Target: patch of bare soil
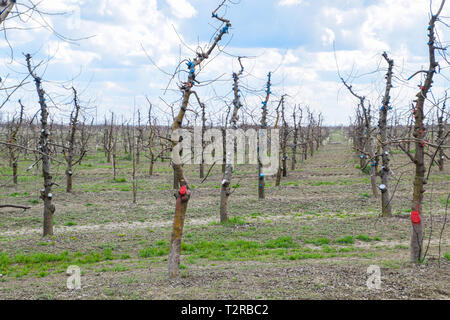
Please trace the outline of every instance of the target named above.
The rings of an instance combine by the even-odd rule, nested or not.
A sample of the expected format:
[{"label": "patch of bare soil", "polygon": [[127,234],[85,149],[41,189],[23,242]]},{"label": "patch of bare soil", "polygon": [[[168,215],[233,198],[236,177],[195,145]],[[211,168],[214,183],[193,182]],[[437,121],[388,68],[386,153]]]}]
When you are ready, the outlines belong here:
[{"label": "patch of bare soil", "polygon": [[[439,237],[444,220],[445,207],[442,199],[448,194],[450,171],[439,172],[433,168],[424,201],[425,248],[431,233],[431,240],[425,263],[413,267],[409,262],[411,176],[412,166],[405,165],[408,160],[403,154],[393,154],[392,163],[396,173],[392,183],[403,174],[392,202],[394,217],[386,220],[379,217],[380,200],[372,197],[368,176],[355,169],[359,162],[342,139],[327,144],[306,161],[299,160],[296,171],[289,171],[279,187],[275,187],[274,179],[268,177],[265,201],[258,200],[256,168],[249,165],[238,166],[233,181],[236,189],[230,197],[229,210],[235,221],[232,225],[218,225],[218,203],[222,174],[219,166],[213,169],[206,182],[201,183],[197,167],[186,167],[186,173],[194,191],[189,205],[183,241],[191,246],[242,241],[242,246],[234,249],[248,254],[229,259],[214,259],[214,255],[195,256],[183,251],[181,275],[177,280],[168,281],[166,252],[147,257],[140,254],[142,250],[163,248],[169,242],[174,208],[171,171],[167,163],[156,163],[154,176],[146,177],[147,163],[140,164],[138,204],[132,204],[129,180],[130,174],[129,162],[121,159],[119,174],[126,182],[112,181],[110,170],[94,160],[74,174],[74,193],[68,194],[55,186],[55,237],[42,239],[41,204],[25,212],[3,211],[0,217],[0,251],[13,257],[17,254],[31,255],[35,253],[57,254],[67,250],[72,255],[79,252],[103,254],[105,249],[112,250],[113,258],[81,265],[82,290],[71,291],[66,287],[67,275],[56,267],[27,273],[8,273],[0,276],[0,299],[450,299],[450,262],[443,255],[450,252],[450,234],[447,228],[443,230],[441,243]],[[41,181],[36,179],[29,183],[0,189],[1,202],[33,203],[41,187]],[[279,246],[271,250],[282,252],[268,256],[267,260],[259,259],[245,244],[258,244],[264,248],[268,242]],[[381,267],[381,289],[369,289],[366,282],[369,276],[367,269],[371,264]],[[289,250],[303,250],[304,256],[292,261]]]}]

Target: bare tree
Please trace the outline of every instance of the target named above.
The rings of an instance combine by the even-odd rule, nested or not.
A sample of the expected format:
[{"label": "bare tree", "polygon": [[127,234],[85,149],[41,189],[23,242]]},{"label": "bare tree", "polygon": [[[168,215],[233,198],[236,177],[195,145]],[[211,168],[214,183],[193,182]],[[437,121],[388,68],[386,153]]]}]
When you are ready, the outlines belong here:
[{"label": "bare tree", "polygon": [[[77,90],[73,87],[72,87],[74,98],[73,97],[74,108],[70,116],[70,121],[69,130],[67,138],[68,144],[68,148],[63,148],[64,156],[67,164],[66,173],[66,192],[70,193],[72,191],[72,187],[73,167],[81,162],[87,151],[84,147],[79,155],[78,159],[74,162],[74,156],[76,140],[76,135],[78,128],[78,120],[81,106],[80,108]],[[83,141],[81,145],[84,145]]]},{"label": "bare tree", "polygon": [[[132,183],[133,203],[136,204],[137,202],[137,193],[138,183],[136,171],[137,171],[137,165],[138,151],[137,151],[139,147],[138,144],[135,129],[135,114],[133,111],[133,122],[131,132],[130,134],[130,129],[128,125],[127,126],[127,134],[130,140],[130,145],[129,143],[130,151],[130,152],[132,156]],[[139,126],[140,128],[140,123]]]},{"label": "bare tree", "polygon": [[425,113],[424,115],[424,106],[427,95],[431,88],[438,64],[435,56],[436,30],[435,32],[436,23],[446,1],[442,0],[439,9],[435,15],[431,14],[431,18],[429,22],[428,31],[429,66],[427,71],[422,70],[415,73],[410,79],[415,75],[419,73],[425,73],[426,77],[424,82],[416,96],[414,114],[415,119],[413,136],[415,141],[415,152],[414,157],[407,151],[408,156],[412,159],[415,165],[415,174],[413,188],[413,197],[411,205],[411,219],[412,223],[411,234],[411,262],[416,263],[420,263],[423,252],[423,230],[421,218],[422,210],[423,193],[425,192],[424,185],[426,184],[425,173],[424,153],[426,130],[424,126]]},{"label": "bare tree", "polygon": [[257,147],[258,153],[258,195],[259,199],[265,199],[265,179],[264,174],[262,169],[263,167],[261,156],[262,150],[260,150],[261,143],[260,142],[262,131],[267,129],[267,117],[268,111],[267,106],[271,93],[271,72],[269,72],[267,77],[268,79],[266,85],[266,95],[264,101],[262,101],[262,114],[260,126],[260,132],[258,135],[258,149]]},{"label": "bare tree", "polygon": [[381,191],[382,215],[384,217],[389,217],[392,215],[391,211],[389,183],[390,173],[390,169],[389,165],[390,159],[390,149],[387,140],[387,118],[388,110],[392,109],[390,105],[390,91],[392,87],[392,82],[394,62],[393,60],[389,58],[386,52],[382,54],[388,65],[388,70],[386,76],[386,86],[385,93],[380,111],[379,120],[379,131],[381,139],[382,155],[381,154],[382,161],[382,165],[380,173],[382,183],[378,186]]},{"label": "bare tree", "polygon": [[10,165],[13,170],[13,183],[16,184],[18,183],[18,156],[16,152],[17,147],[15,147],[17,140],[17,135],[21,127],[23,122],[24,112],[24,106],[19,99],[20,108],[20,112],[16,123],[14,117],[9,124],[9,141],[10,145],[8,146],[9,152],[9,157]]},{"label": "bare tree", "polygon": [[285,167],[286,163],[286,158],[285,160],[286,155],[287,133],[287,124],[285,120],[284,111],[284,103],[285,95],[282,95],[282,96],[278,105],[276,109],[277,118],[273,129],[277,129],[280,117],[280,106],[281,108],[281,116],[283,124],[282,138],[281,145],[281,154],[278,155],[278,159],[279,163],[277,172],[276,177],[276,181],[275,186],[280,186],[282,172],[284,175],[284,169],[283,164]]},{"label": "bare tree", "polygon": [[[174,175],[177,179],[181,187],[175,194],[176,200],[176,206],[168,262],[169,277],[174,278],[178,276],[179,272],[182,233],[184,225],[188,203],[191,195],[191,191],[184,175],[182,164],[177,161],[173,161],[173,167]],[[225,24],[219,31],[213,42],[205,52],[197,52],[196,56],[193,60],[189,60],[187,64],[189,71],[188,80],[182,84],[181,89],[183,95],[180,110],[174,120],[172,127],[172,132],[176,133],[182,126],[183,121],[189,102],[189,98],[193,92],[192,89],[196,82],[196,67],[200,65],[204,60],[208,59],[213,51],[218,45],[223,36],[227,33],[231,25],[230,21],[217,15],[218,10],[225,4],[226,0],[224,0],[212,14],[212,17]],[[172,139],[172,148],[174,149],[180,142],[175,133]]]},{"label": "bare tree", "polygon": [[113,147],[114,126],[114,113],[111,113],[111,121],[109,125],[109,127],[105,116],[105,120],[103,132],[104,132],[103,137],[103,146],[106,158],[108,163],[111,162],[111,155]]},{"label": "bare tree", "polygon": [[149,127],[148,146],[150,159],[149,170],[149,175],[152,176],[153,172],[154,164],[156,160],[154,149],[155,126],[152,122],[152,115],[151,117],[152,109],[153,105],[147,97],[147,100],[149,104],[148,119]]},{"label": "bare tree", "polygon": [[[231,154],[235,154],[229,149],[234,148],[234,138],[227,144],[228,152],[226,152],[226,167],[225,171],[221,185],[220,216],[220,221],[224,222],[228,221],[228,200],[231,193],[231,181],[234,168],[233,164],[234,160],[231,156]],[[238,113],[240,109],[243,105],[240,100],[239,79],[243,72],[244,68],[241,61],[241,57],[239,57],[238,60],[241,68],[239,72],[233,74],[233,91],[234,95],[233,104],[233,111],[230,122],[232,130],[237,130]]]},{"label": "bare tree", "polygon": [[137,112],[138,123],[137,127],[136,146],[136,153],[135,151],[136,159],[136,164],[139,165],[140,161],[140,152],[143,141],[144,134],[143,133],[143,129],[141,125],[141,116],[139,108]]},{"label": "bare tree", "polygon": [[199,167],[200,177],[202,180],[204,177],[204,156],[205,142],[206,122],[206,110],[205,105],[206,104],[202,103],[200,104],[201,110],[201,117],[202,115],[201,124],[202,122],[201,131],[201,140],[200,163]]},{"label": "bare tree", "polygon": [[42,86],[41,78],[34,74],[34,69],[31,64],[31,55],[26,53],[26,60],[29,74],[33,77],[39,99],[41,115],[41,131],[39,141],[39,151],[41,152],[42,166],[42,171],[44,179],[44,189],[41,190],[41,198],[44,202],[44,217],[43,236],[49,236],[53,235],[53,217],[55,210],[55,205],[51,203],[53,196],[51,190],[54,184],[50,171],[51,167],[50,150],[49,140],[50,132],[48,125],[48,108],[46,103],[45,92]]},{"label": "bare tree", "polygon": [[[348,85],[346,81],[341,77],[341,80],[350,93],[359,100],[358,108],[361,108],[362,112],[362,116],[358,117],[359,121],[363,120],[363,126],[357,126],[362,130],[364,130],[364,137],[363,148],[358,150],[361,154],[361,158],[362,162],[361,170],[365,170],[367,166],[370,166],[370,173],[371,179],[372,193],[374,197],[378,197],[378,189],[376,183],[376,156],[372,142],[373,138],[372,136],[371,117],[370,113],[371,109],[370,103],[366,107],[366,97],[358,95],[353,89],[351,85]],[[366,158],[370,161],[362,161]]]},{"label": "bare tree", "polygon": [[299,130],[301,130],[302,112],[302,110],[299,105],[298,109],[300,114],[299,115],[299,120],[297,124],[297,115],[296,111],[298,106],[294,106],[293,112],[292,117],[293,115],[293,126],[294,124],[293,133],[293,137],[292,154],[291,169],[293,172],[296,168],[297,158],[297,149],[299,141],[298,142],[299,136]]},{"label": "bare tree", "polygon": [[447,123],[448,116],[444,117],[446,105],[447,97],[447,92],[446,92],[442,107],[440,108],[438,107],[436,112],[438,124],[438,129],[436,142],[439,146],[438,151],[438,160],[437,160],[439,168],[440,171],[444,171],[444,166],[445,154],[442,145],[445,141],[445,138],[444,129]]}]

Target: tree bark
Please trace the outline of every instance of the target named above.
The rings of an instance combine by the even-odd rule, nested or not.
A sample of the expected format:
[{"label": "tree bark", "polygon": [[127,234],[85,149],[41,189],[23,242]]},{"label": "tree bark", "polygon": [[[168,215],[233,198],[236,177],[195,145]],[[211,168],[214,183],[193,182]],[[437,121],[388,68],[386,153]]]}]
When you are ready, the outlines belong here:
[{"label": "tree bark", "polygon": [[382,154],[382,167],[380,173],[382,183],[380,186],[381,193],[382,213],[382,217],[391,217],[392,215],[391,211],[389,179],[390,179],[390,169],[389,165],[390,159],[390,153],[389,146],[387,142],[387,114],[390,107],[390,91],[392,87],[392,79],[393,73],[394,61],[388,58],[386,51],[383,55],[388,64],[388,71],[386,77],[386,87],[385,94],[383,100],[383,105],[380,109],[379,122],[379,130],[381,138]]},{"label": "tree bark", "polygon": [[[425,144],[424,139],[425,139],[424,114],[424,105],[427,94],[432,87],[433,77],[436,72],[438,65],[435,58],[435,48],[434,44],[436,40],[435,35],[435,24],[439,15],[443,8],[446,0],[443,0],[436,15],[432,15],[429,24],[428,44],[429,52],[429,68],[426,74],[426,78],[423,86],[417,95],[416,106],[414,112],[415,121],[413,135],[417,139],[415,145],[416,149],[414,158],[415,168],[415,172],[413,192],[413,197],[411,207],[412,212],[411,215],[412,220],[411,235],[411,254],[410,258],[412,263],[420,263],[422,258],[423,250],[423,231],[422,222],[420,218],[422,214],[422,208],[423,194],[425,191],[424,186],[426,183],[425,174],[424,151]],[[413,215],[417,211],[418,217],[414,222]]]},{"label": "tree bark", "polygon": [[[233,164],[235,159],[231,157],[232,152],[230,151],[234,150],[234,139],[229,142],[227,148],[223,149],[229,151],[225,153],[226,157],[226,164],[222,182],[221,185],[220,208],[220,219],[221,223],[227,222],[229,220],[228,213],[228,203],[229,197],[231,193],[230,188],[234,167]],[[233,90],[234,94],[233,107],[234,105],[232,116],[230,121],[232,129],[235,130],[237,129],[238,114],[239,109],[243,106],[240,100],[239,87],[239,77],[244,72],[244,68],[241,62],[241,58],[238,58],[241,68],[238,73],[233,73]]]},{"label": "tree bark", "polygon": [[[174,278],[179,275],[179,271],[181,248],[181,242],[187,208],[191,193],[187,182],[184,176],[182,165],[176,161],[172,161],[174,176],[178,178],[180,189],[175,193],[176,201],[176,206],[169,254],[168,263],[169,278]],[[231,26],[230,20],[218,17],[216,13],[222,6],[221,4],[213,13],[213,17],[225,23],[225,27],[222,28],[207,51],[198,56],[192,61],[188,62],[189,73],[187,81],[181,88],[183,95],[181,106],[178,114],[175,118],[172,127],[172,133],[180,129],[189,103],[189,99],[192,93],[192,88],[195,83],[195,67],[201,64],[201,62],[208,58],[214,49]],[[180,140],[172,138],[172,148],[175,148]]]},{"label": "tree bark", "polygon": [[258,135],[258,145],[257,149],[258,153],[258,195],[259,199],[265,199],[265,177],[263,171],[263,167],[261,159],[261,149],[260,151],[262,130],[267,130],[267,104],[269,100],[271,92],[271,72],[268,72],[268,79],[266,87],[266,95],[265,99],[262,103],[262,115],[260,127],[260,131]]},{"label": "tree bark", "polygon": [[51,173],[50,174],[51,164],[49,142],[50,131],[48,127],[48,110],[45,97],[45,91],[42,89],[40,77],[35,75],[31,66],[31,55],[27,53],[26,58],[28,70],[35,82],[36,88],[38,94],[41,113],[41,132],[39,140],[39,148],[42,153],[42,171],[44,179],[44,189],[41,190],[41,198],[44,202],[44,211],[43,215],[44,217],[43,236],[53,236],[53,216],[55,211],[55,207],[52,201],[53,196],[51,192],[53,184]]}]

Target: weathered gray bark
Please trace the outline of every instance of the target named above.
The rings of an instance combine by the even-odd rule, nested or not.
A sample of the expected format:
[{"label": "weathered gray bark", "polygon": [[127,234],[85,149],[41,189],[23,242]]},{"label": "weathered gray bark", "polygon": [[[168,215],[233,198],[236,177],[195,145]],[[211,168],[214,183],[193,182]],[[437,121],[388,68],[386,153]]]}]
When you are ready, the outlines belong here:
[{"label": "weathered gray bark", "polygon": [[426,184],[425,173],[424,153],[425,141],[424,112],[424,104],[428,93],[432,86],[433,81],[433,77],[436,72],[438,65],[435,58],[435,24],[445,4],[445,0],[443,0],[436,15],[432,15],[429,24],[428,42],[429,54],[429,67],[426,73],[426,78],[424,83],[417,95],[417,99],[415,100],[416,106],[414,112],[415,122],[413,135],[416,140],[415,145],[416,149],[414,157],[415,169],[413,196],[411,207],[412,213],[412,219],[414,211],[418,213],[419,218],[416,222],[412,221],[411,234],[411,254],[410,258],[412,263],[418,263],[421,261],[423,252],[423,231],[422,222],[420,218],[422,214],[422,209],[423,193],[425,192],[424,185]]},{"label": "weathered gray bark", "polygon": [[153,175],[154,164],[156,160],[155,155],[153,148],[153,145],[155,126],[152,122],[152,118],[151,114],[152,110],[152,104],[148,98],[146,99],[149,103],[148,119],[149,127],[148,146],[150,157],[149,172],[149,176]]},{"label": "weathered gray bark", "polygon": [[263,171],[263,167],[261,159],[260,140],[261,135],[263,130],[267,130],[267,104],[269,100],[271,92],[271,71],[268,74],[268,80],[266,86],[266,95],[265,99],[262,103],[262,115],[260,127],[260,131],[258,135],[258,149],[257,147],[258,153],[258,195],[259,199],[265,199],[265,179]]},{"label": "weathered gray bark", "polygon": [[45,91],[43,90],[40,77],[39,77],[34,74],[34,70],[31,65],[31,57],[29,53],[26,56],[27,65],[29,73],[34,79],[39,101],[41,113],[41,131],[39,141],[39,148],[42,153],[42,170],[44,181],[44,189],[41,190],[41,198],[44,202],[44,217],[43,236],[49,236],[53,235],[53,216],[55,211],[55,207],[52,201],[53,196],[51,192],[53,184],[52,177],[50,172],[51,166],[50,152],[49,141],[50,131],[48,127],[48,110],[45,97]]},{"label": "weathered gray bark", "polygon": [[[226,166],[221,185],[220,208],[220,220],[222,223],[228,221],[228,202],[230,194],[231,194],[230,189],[231,181],[234,168],[233,164],[234,160],[231,156],[232,152],[229,149],[226,153]],[[241,58],[238,58],[241,68],[238,73],[233,73],[233,91],[234,93],[233,108],[234,106],[232,116],[230,121],[232,129],[237,130],[238,113],[239,109],[243,106],[240,100],[239,87],[239,76],[243,73],[244,69],[241,62]],[[234,139],[228,145],[228,149],[234,148]]]},{"label": "weathered gray bark", "polygon": [[139,147],[137,141],[136,143],[135,129],[134,124],[133,122],[132,135],[132,141],[130,145],[130,151],[132,154],[132,181],[133,181],[132,185],[133,199],[133,203],[136,204],[137,202],[137,194],[138,184],[136,172],[137,168],[137,162],[138,156],[139,150],[138,152]]},{"label": "weathered gray bark", "polygon": [[[294,171],[296,169],[297,157],[298,134],[298,130],[299,130],[296,119],[296,107],[294,107],[293,116],[294,125],[293,140],[292,153],[293,153],[292,157],[291,166],[291,170]],[[299,119],[300,117],[299,123],[301,123],[302,113],[301,107],[300,109],[299,107],[300,113]]]},{"label": "weathered gray bark", "polygon": [[75,142],[75,137],[77,129],[79,112],[80,110],[80,106],[78,102],[78,98],[76,89],[72,87],[74,95],[74,109],[72,113],[71,113],[68,139],[69,145],[67,150],[68,151],[64,150],[65,159],[67,164],[66,173],[66,192],[70,193],[72,190],[73,162]]},{"label": "weathered gray bark", "polygon": [[7,18],[9,14],[10,14],[16,3],[16,0],[2,0],[0,3],[0,13],[1,11],[0,18],[0,24],[4,22]]},{"label": "weathered gray bark", "polygon": [[288,125],[285,116],[285,114],[284,97],[283,97],[281,113],[283,126],[282,124],[283,131],[281,149],[282,147],[282,171],[283,177],[287,177],[287,151],[288,133],[289,135],[288,129]]},{"label": "weathered gray bark", "polygon": [[438,108],[437,112],[438,128],[437,139],[436,141],[439,146],[438,151],[438,163],[439,171],[444,171],[444,162],[445,156],[444,151],[441,145],[444,144],[445,137],[444,136],[444,126],[446,125],[446,121],[444,121],[444,117],[446,104],[447,96],[447,92],[446,92],[442,108]]},{"label": "weathered gray bark", "polygon": [[[286,149],[285,145],[287,140],[283,139],[282,139],[281,143],[282,151],[281,149],[281,154],[278,155],[278,161],[279,163],[276,178],[275,186],[280,186],[281,178],[281,176],[283,172],[283,162],[285,165],[284,155],[285,157]],[[277,116],[276,121],[273,129],[277,129],[280,117],[280,110],[279,112],[280,107],[282,108],[281,112],[282,116],[282,119],[284,119],[284,99],[285,95],[283,95],[280,100],[279,104],[276,109]],[[283,138],[286,138],[285,133],[286,132],[284,126],[285,122],[283,122]]]},{"label": "weathered gray bark", "polygon": [[206,111],[205,106],[203,103],[199,106],[201,106],[202,114],[202,118],[201,137],[201,155],[199,171],[200,177],[202,180],[204,177],[204,154],[205,142],[204,138],[206,130]]},{"label": "weathered gray bark", "polygon": [[[173,162],[174,179],[176,177],[181,187],[175,194],[176,199],[176,207],[172,232],[168,261],[168,271],[170,279],[179,276],[179,271],[181,248],[182,235],[187,208],[191,193],[187,182],[184,176],[183,168],[180,163]],[[172,133],[180,129],[189,103],[189,99],[193,91],[191,90],[195,82],[195,67],[201,64],[204,60],[209,58],[210,55],[231,26],[230,21],[217,16],[217,11],[223,6],[223,2],[213,13],[213,17],[226,24],[214,39],[214,41],[207,51],[197,55],[193,60],[188,62],[189,74],[187,81],[181,89],[183,94],[181,106],[178,114],[175,118],[172,127]],[[175,148],[179,141],[172,138],[172,148]]]},{"label": "weathered gray bark", "polygon": [[382,155],[382,165],[380,173],[382,183],[380,186],[381,193],[382,213],[382,217],[391,217],[390,190],[389,186],[390,170],[389,164],[390,158],[390,151],[387,139],[387,115],[390,108],[390,93],[392,86],[392,81],[394,61],[388,58],[386,52],[382,54],[388,64],[388,70],[386,76],[386,85],[385,94],[383,100],[383,104],[380,109],[379,122],[379,131],[381,139]]},{"label": "weathered gray bark", "polygon": [[19,99],[19,103],[21,107],[19,117],[17,121],[17,123],[15,123],[14,119],[12,120],[10,125],[11,127],[11,131],[9,135],[9,141],[11,145],[8,147],[9,151],[9,156],[10,166],[12,167],[13,171],[13,182],[14,184],[18,184],[18,156],[16,153],[16,147],[14,147],[17,141],[17,135],[22,125],[23,121],[23,117],[24,107],[20,100]]}]

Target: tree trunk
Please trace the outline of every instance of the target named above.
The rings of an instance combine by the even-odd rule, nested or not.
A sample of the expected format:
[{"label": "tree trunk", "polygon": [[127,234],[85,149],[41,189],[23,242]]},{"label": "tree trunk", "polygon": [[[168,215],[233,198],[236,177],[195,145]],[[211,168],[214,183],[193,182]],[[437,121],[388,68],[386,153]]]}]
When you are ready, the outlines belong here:
[{"label": "tree trunk", "polygon": [[72,192],[72,168],[71,164],[72,163],[68,164],[66,172],[66,192],[68,193]]},{"label": "tree trunk", "polygon": [[432,15],[429,24],[428,42],[429,52],[429,69],[426,73],[426,78],[424,84],[421,88],[420,92],[417,94],[416,107],[414,111],[415,122],[413,135],[416,139],[415,146],[416,147],[414,159],[415,165],[415,172],[413,194],[411,209],[411,218],[412,222],[411,235],[411,262],[416,263],[421,262],[423,251],[423,234],[421,217],[422,209],[423,193],[425,192],[424,185],[426,184],[425,175],[424,153],[425,141],[424,113],[424,104],[427,94],[431,88],[433,81],[433,77],[439,64],[435,61],[435,23],[446,1],[443,0],[436,15]]},{"label": "tree trunk", "polygon": [[[187,208],[191,193],[184,175],[181,163],[177,163],[173,162],[174,180],[176,176],[180,187],[175,196],[177,198],[170,248],[168,262],[168,270],[170,279],[179,276],[179,271],[182,235]],[[201,64],[202,61],[208,58],[223,36],[231,26],[230,22],[223,18],[219,20],[225,23],[225,27],[220,31],[207,51],[188,62],[189,73],[187,81],[182,88],[183,97],[180,110],[172,125],[172,133],[181,128],[182,124],[189,102],[189,98],[192,93],[191,89],[195,82],[195,67]],[[172,137],[172,148],[175,148],[180,140]],[[221,6],[213,12],[213,18],[219,19],[216,13]]]},{"label": "tree trunk", "polygon": [[261,159],[261,142],[262,130],[267,130],[267,104],[269,100],[271,92],[270,90],[271,86],[271,71],[268,74],[268,80],[266,86],[266,95],[265,99],[262,103],[262,115],[260,127],[261,128],[258,135],[258,149],[257,147],[258,153],[258,195],[259,199],[265,199],[265,179],[263,171],[263,167]]},{"label": "tree trunk", "polygon": [[390,163],[390,153],[389,146],[387,143],[387,114],[390,107],[390,91],[392,87],[392,72],[394,65],[394,61],[388,58],[387,54],[385,52],[383,56],[389,65],[388,70],[386,77],[386,87],[385,94],[383,100],[383,105],[380,110],[379,123],[379,130],[381,138],[382,156],[382,167],[380,173],[382,185],[381,183],[380,188],[381,192],[382,212],[382,217],[391,217],[390,190],[389,184],[390,172],[389,161]]},{"label": "tree trunk", "polygon": [[149,167],[149,176],[152,176],[153,175],[154,165],[154,156],[152,153],[151,156]]},{"label": "tree trunk", "polygon": [[16,159],[15,162],[14,160],[12,164],[13,172],[13,183],[17,185],[18,183],[18,165]]},{"label": "tree trunk", "polygon": [[[296,167],[296,156],[297,152],[298,134],[296,126],[294,129],[294,137],[292,151],[291,169],[291,171],[295,171]],[[294,123],[295,121],[295,116],[294,118]]]},{"label": "tree trunk", "polygon": [[45,99],[45,93],[41,85],[41,79],[34,74],[31,65],[31,56],[27,53],[26,58],[29,73],[34,79],[39,98],[39,102],[41,110],[41,132],[39,140],[39,147],[42,153],[42,171],[44,179],[44,189],[41,190],[41,198],[44,202],[44,210],[43,215],[44,221],[43,232],[43,236],[49,236],[53,235],[53,216],[55,211],[55,207],[52,203],[53,194],[50,192],[53,185],[52,177],[50,173],[51,163],[49,155],[50,155],[49,141],[48,140],[50,133],[47,122],[48,120],[48,111]]}]

